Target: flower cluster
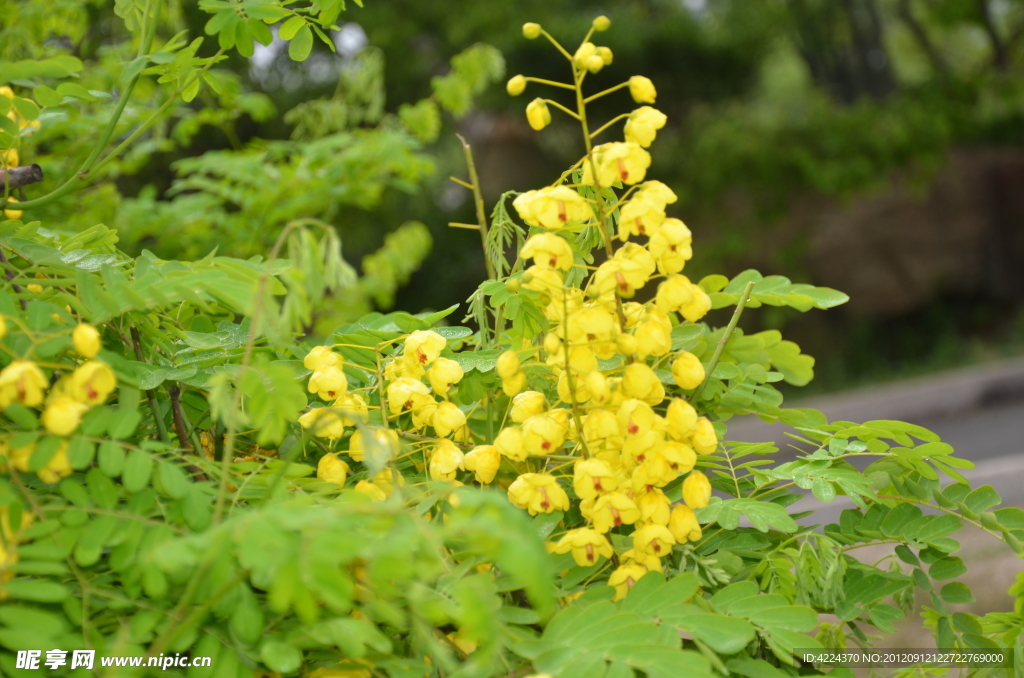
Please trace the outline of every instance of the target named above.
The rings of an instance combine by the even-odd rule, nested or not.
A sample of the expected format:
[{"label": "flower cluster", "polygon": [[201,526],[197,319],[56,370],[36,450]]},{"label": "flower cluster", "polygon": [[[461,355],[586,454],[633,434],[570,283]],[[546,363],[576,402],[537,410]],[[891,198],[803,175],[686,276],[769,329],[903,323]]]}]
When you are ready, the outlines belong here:
[{"label": "flower cluster", "polygon": [[[569,172],[553,186],[519,194],[512,205],[531,231],[519,253],[522,270],[506,282],[539,309],[548,325],[538,337],[523,337],[497,358],[494,367],[505,398],[495,394],[506,413],[492,436],[485,433],[483,407],[457,405],[449,398],[463,378],[463,369],[441,335],[429,330],[411,332],[393,354],[383,357],[377,375],[383,428],[368,424],[368,405],[361,395],[348,393],[342,358],[329,347],[316,347],[304,361],[311,374],[308,388],[331,406],[309,410],[300,421],[315,435],[337,442],[354,425],[347,452],[351,462],[362,462],[370,438],[389,455],[397,453],[399,437],[393,427],[425,453],[417,468],[433,481],[499,485],[513,505],[533,515],[577,509],[583,520],[574,519],[549,547],[586,568],[612,558],[619,565],[607,578],[621,598],[645,572],[660,570],[675,546],[702,538],[696,511],[709,504],[711,483],[696,467],[699,455],[711,454],[719,445],[714,426],[684,397],[705,382],[705,367],[695,354],[673,349],[673,327],[700,321],[713,305],[707,293],[681,273],[692,256],[692,233],[682,221],[667,216],[666,210],[678,197],[667,185],[645,178],[651,163],[649,149],[667,116],[648,105],[657,97],[652,81],[637,75],[624,84],[641,107],[624,116],[624,140],[590,146],[569,184]],[[590,43],[589,36],[570,58],[576,85],[611,61],[611,50]],[[587,259],[575,244],[584,228],[599,231],[608,256],[584,276],[571,276]],[[343,486],[351,468],[335,451],[321,457],[317,476]],[[551,120],[547,100],[535,99],[526,110],[529,123],[539,130]],[[390,474],[384,489],[376,479],[359,481],[356,490],[383,500],[394,485]],[[510,94],[519,94],[534,79],[516,75],[508,84]],[[547,35],[538,24],[526,24],[526,37]],[[655,284],[644,303],[633,299]],[[595,31],[608,27],[606,18],[595,22]],[[583,104],[574,117],[584,120]]]},{"label": "flower cluster", "polygon": [[[42,409],[40,420],[48,433],[63,437],[71,435],[79,426],[85,413],[91,408],[104,403],[117,386],[117,380],[113,371],[106,363],[94,359],[102,347],[100,333],[91,325],[83,323],[76,326],[71,335],[74,351],[84,360],[68,374],[47,377],[42,368],[31,360],[14,360],[0,371],[0,410],[15,405]],[[5,440],[0,445],[0,454],[16,469],[23,472],[34,470],[41,480],[51,484],[70,474],[72,470],[67,458],[67,442],[63,441],[43,468],[33,469],[31,460],[36,450],[35,441],[13,449]],[[0,339],[6,334],[6,320],[0,317]]]}]

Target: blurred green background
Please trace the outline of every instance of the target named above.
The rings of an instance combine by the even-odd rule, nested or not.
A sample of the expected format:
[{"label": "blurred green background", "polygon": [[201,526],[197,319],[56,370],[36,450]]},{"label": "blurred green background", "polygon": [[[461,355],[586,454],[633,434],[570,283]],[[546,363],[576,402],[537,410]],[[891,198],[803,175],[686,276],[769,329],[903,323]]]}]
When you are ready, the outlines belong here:
[{"label": "blurred green background", "polygon": [[[219,65],[220,93],[206,88],[191,104],[180,104],[114,168],[117,177],[37,215],[74,231],[101,221],[122,230],[122,248],[134,254],[146,248],[165,258],[198,258],[213,250],[242,257],[266,252],[289,215],[318,216],[337,226],[348,258],[357,268],[405,221],[425,223],[434,242],[426,259],[426,242],[411,236],[394,241],[389,255],[362,264],[364,269],[388,268],[389,283],[369,294],[373,305],[419,311],[466,301],[485,274],[477,233],[446,227],[449,221],[474,221],[471,195],[447,177],[467,175],[456,133],[466,136],[476,155],[489,212],[500,193],[548,184],[582,153],[578,130],[563,116],[539,134],[528,128],[522,110],[533,96],[560,96],[532,84],[520,98],[509,97],[500,83],[515,73],[565,80],[569,67],[545,41],[523,39],[520,24],[536,20],[573,50],[595,15],[609,15],[613,28],[594,39],[614,51],[614,63],[590,80],[597,89],[641,73],[653,79],[659,94],[656,106],[670,117],[653,146],[651,177],[664,181],[681,197],[669,214],[683,219],[694,233],[695,257],[685,272],[695,280],[712,271],[734,275],[747,268],[844,290],[853,300],[840,310],[802,315],[787,309],[758,308],[743,320],[749,331],[779,327],[819,361],[812,390],[834,390],[1024,352],[1024,0],[620,0],[603,4],[578,0],[444,0],[367,0],[364,9],[350,5],[340,18],[334,51],[318,42],[309,61],[294,64],[279,42]],[[91,4],[70,41],[79,57],[110,64],[107,89],[116,89],[118,28],[112,0]],[[104,116],[99,106],[51,123],[24,159],[41,162],[51,176],[67,175],[75,138]],[[450,72],[452,57],[477,42],[495,46],[506,61],[482,59],[475,91],[447,93],[430,82]],[[429,114],[417,139],[397,125],[422,110],[408,107],[425,98],[472,97],[473,104],[446,106],[435,135]],[[18,21],[53,21],[61,3],[20,3]],[[190,2],[170,6],[179,26],[201,36],[202,15]],[[600,122],[634,105],[622,91],[599,101],[592,116]],[[6,56],[33,52],[7,34]],[[601,139],[618,138],[618,125]]]}]

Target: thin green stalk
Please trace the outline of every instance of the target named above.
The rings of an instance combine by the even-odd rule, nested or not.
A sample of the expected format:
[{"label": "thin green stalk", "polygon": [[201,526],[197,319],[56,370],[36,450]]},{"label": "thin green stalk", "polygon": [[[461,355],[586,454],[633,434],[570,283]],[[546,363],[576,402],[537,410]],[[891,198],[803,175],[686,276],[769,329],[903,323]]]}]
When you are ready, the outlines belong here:
[{"label": "thin green stalk", "polygon": [[706,370],[706,374],[703,381],[689,398],[688,403],[695,404],[709,381],[725,347],[735,329],[752,292],[755,282],[751,280],[746,286],[738,301],[736,308],[730,321],[717,346],[710,362]]},{"label": "thin green stalk", "polygon": [[487,243],[488,231],[485,206],[481,191],[479,179],[470,145],[461,134],[456,134],[457,138],[461,141],[470,179],[470,184],[473,194],[476,213],[484,256],[484,260],[489,279],[495,280],[497,276],[494,268],[487,254]]},{"label": "thin green stalk", "polygon": [[[135,87],[141,77],[141,72],[130,80],[119,99],[112,116],[96,144],[83,164],[78,171],[62,185],[48,194],[39,198],[19,203],[18,209],[22,210],[45,205],[73,191],[77,185],[77,181],[88,181],[90,172],[93,166],[112,136]],[[156,32],[157,20],[160,9],[160,1],[158,0],[148,34],[144,36],[139,53],[144,54],[150,51]]]}]

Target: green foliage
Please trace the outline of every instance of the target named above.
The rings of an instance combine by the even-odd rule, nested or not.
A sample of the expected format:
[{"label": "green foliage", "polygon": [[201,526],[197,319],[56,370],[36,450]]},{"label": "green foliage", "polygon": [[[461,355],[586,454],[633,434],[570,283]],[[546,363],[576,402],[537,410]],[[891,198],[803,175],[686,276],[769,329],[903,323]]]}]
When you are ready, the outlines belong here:
[{"label": "green foliage", "polygon": [[[0,454],[0,671],[12,673],[15,651],[95,648],[101,656],[212,656],[212,669],[173,670],[170,675],[455,676],[468,678],[548,673],[554,676],[821,676],[793,655],[799,647],[862,645],[914,611],[918,592],[928,598],[921,615],[942,648],[1024,648],[1024,584],[1015,584],[1016,611],[978,616],[954,609],[973,601],[954,534],[968,524],[1024,553],[1024,510],[1004,506],[992,486],[971,487],[959,470],[972,467],[930,430],[897,421],[829,422],[817,411],[785,408],[774,383],[807,384],[815,362],[776,330],[746,335],[737,325],[747,304],[824,310],[847,301],[842,293],[751,271],[701,280],[711,306],[736,308],[727,327],[672,314],[654,351],[615,347],[586,372],[623,383],[626,366],[650,369],[659,425],[673,426],[662,396],[691,402],[714,431],[684,444],[717,494],[700,502],[679,472],[660,486],[668,501],[696,506],[696,523],[662,553],[639,553],[635,533],[618,524],[605,530],[614,560],[551,552],[545,545],[591,525],[570,468],[587,458],[575,385],[558,386],[560,342],[587,325],[568,323],[570,295],[581,304],[595,249],[605,246],[615,265],[612,235],[626,201],[612,187],[568,193],[593,212],[556,231],[516,223],[502,195],[480,235],[495,277],[481,284],[468,309],[477,327],[444,326],[458,306],[431,313],[371,312],[371,301],[386,308],[432,246],[425,225],[407,222],[362,262],[362,277],[342,258],[340,238],[328,222],[343,208],[372,208],[389,188],[410,189],[431,165],[418,140],[436,135],[438,106],[457,116],[504,68],[494,49],[477,45],[454,59],[451,73],[433,80],[433,95],[392,118],[382,111],[379,54],[343,77],[335,97],[293,109],[294,137],[180,161],[171,201],[148,195],[119,208],[133,228],[179,234],[200,250],[208,229],[226,237],[267,232],[245,259],[209,253],[193,262],[127,254],[115,231],[99,223],[74,234],[25,218],[0,221],[4,281],[0,296]],[[207,33],[244,56],[276,22],[293,58],[304,58],[345,7],[341,0],[301,6],[254,0],[235,5],[204,1]],[[125,0],[114,9],[146,48],[123,68],[125,84],[156,76],[187,101],[206,84],[234,107],[244,95],[210,69],[223,54],[199,58],[199,44],[178,37],[151,51],[157,20],[149,5]],[[464,450],[488,451],[518,403],[508,396],[528,386],[573,422],[575,434],[545,453],[502,458],[487,482],[465,469]],[[26,122],[54,120],[59,136],[98,126],[76,106],[117,107],[101,95],[52,82],[27,97],[2,97]],[[773,444],[729,442],[726,421],[741,413],[794,425],[810,451],[777,465]],[[564,285],[544,287],[553,267],[526,266],[522,245],[542,235],[570,252]],[[499,491],[529,475],[548,475],[553,483],[532,520]],[[617,331],[639,343],[635,320],[664,304],[623,301],[618,280],[605,300]],[[825,504],[845,495],[855,506],[818,531],[812,514],[789,511],[808,492]],[[75,71],[37,59],[17,72],[28,78],[62,79]],[[703,378],[685,388],[667,356],[695,356]],[[856,548],[892,544],[895,552],[874,565],[856,559]],[[229,125],[235,117],[183,118],[179,141],[206,124]],[[465,426],[444,434],[430,408],[457,410]],[[396,385],[430,401],[419,411],[391,397]],[[431,366],[431,393],[420,377],[427,362],[464,374],[439,381]],[[509,350],[522,372],[523,386],[510,388]],[[317,355],[331,361],[333,384],[322,384]],[[10,149],[31,132],[5,126]],[[329,321],[323,346],[306,336]],[[460,462],[439,470],[442,448]],[[256,96],[244,104],[255,113],[267,104]],[[64,122],[43,113],[68,108]],[[62,196],[60,188],[26,213]],[[863,471],[850,461],[875,456]],[[585,73],[573,66],[576,89]]]}]

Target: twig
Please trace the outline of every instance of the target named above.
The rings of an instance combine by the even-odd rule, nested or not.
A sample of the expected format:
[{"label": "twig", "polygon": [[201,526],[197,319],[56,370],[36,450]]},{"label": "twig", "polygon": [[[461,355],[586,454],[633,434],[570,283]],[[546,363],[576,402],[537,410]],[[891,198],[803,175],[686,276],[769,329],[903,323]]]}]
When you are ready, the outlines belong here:
[{"label": "twig", "polygon": [[723,351],[738,323],[740,317],[751,295],[755,282],[751,280],[746,286],[738,301],[736,308],[730,321],[717,346],[710,362],[706,370],[706,374],[703,381],[689,398],[688,403],[695,404],[709,381]]},{"label": "twig", "polygon": [[[155,423],[157,427],[159,436],[162,442],[169,444],[170,440],[164,421],[157,407],[156,400],[152,389],[146,391],[146,395],[153,417]],[[140,334],[137,327],[133,326],[130,329],[131,341],[136,357],[139,362],[148,363],[143,354]]]}]

